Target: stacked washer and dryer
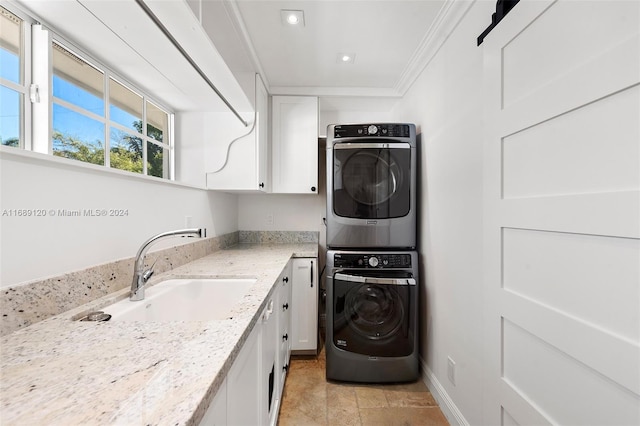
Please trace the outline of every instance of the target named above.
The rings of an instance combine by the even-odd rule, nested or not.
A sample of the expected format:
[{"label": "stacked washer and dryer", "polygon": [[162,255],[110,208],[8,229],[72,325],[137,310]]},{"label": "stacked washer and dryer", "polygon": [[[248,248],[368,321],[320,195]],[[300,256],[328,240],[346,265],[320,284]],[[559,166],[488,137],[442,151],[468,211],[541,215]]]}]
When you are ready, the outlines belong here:
[{"label": "stacked washer and dryer", "polygon": [[400,123],[329,125],[327,135],[327,274],[326,379],[357,382],[394,382],[411,381],[418,378],[418,254],[416,250],[416,125]]}]

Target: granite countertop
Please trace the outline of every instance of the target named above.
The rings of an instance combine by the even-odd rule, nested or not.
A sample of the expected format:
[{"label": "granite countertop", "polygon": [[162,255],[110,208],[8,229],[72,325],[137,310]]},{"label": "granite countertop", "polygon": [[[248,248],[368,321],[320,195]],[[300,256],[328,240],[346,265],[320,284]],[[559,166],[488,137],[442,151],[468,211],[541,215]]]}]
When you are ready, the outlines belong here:
[{"label": "granite countertop", "polygon": [[170,278],[196,277],[257,278],[256,282],[235,309],[233,319],[201,322],[80,322],[73,319],[127,297],[130,289],[124,289],[72,310],[40,322],[3,337],[1,343],[0,423],[7,425],[16,424],[45,425],[104,424],[177,424],[197,425],[217,391],[265,305],[279,275],[291,257],[318,257],[317,244],[241,244],[199,259],[153,278],[151,284]]}]

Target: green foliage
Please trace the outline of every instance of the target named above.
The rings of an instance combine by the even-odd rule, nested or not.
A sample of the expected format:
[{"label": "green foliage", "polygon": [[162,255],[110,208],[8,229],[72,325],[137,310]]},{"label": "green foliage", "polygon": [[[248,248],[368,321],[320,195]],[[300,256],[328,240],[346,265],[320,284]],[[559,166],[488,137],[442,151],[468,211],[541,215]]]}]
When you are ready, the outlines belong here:
[{"label": "green foliage", "polygon": [[142,139],[124,132],[112,129],[112,140],[115,135],[117,141],[112,141],[112,146],[110,149],[110,161],[111,167],[138,173],[143,173],[143,164]]},{"label": "green foliage", "polygon": [[103,165],[104,163],[104,148],[101,141],[97,141],[92,144],[89,144],[84,141],[79,140],[70,135],[66,135],[54,130],[53,137],[53,154],[56,156],[69,158],[89,163]]},{"label": "green foliage", "polygon": [[[109,151],[111,167],[136,173],[143,173],[143,142],[142,138],[118,130],[112,129],[112,143]],[[96,141],[92,143],[80,140],[70,135],[64,134],[58,131],[54,131],[53,138],[53,154],[57,156],[100,165],[104,165],[104,147],[102,141]],[[147,143],[147,174],[153,176],[164,178],[164,163],[163,159],[164,153],[164,148],[152,143]],[[148,136],[161,142],[163,135],[162,131],[148,124]],[[134,126],[140,133],[142,130],[142,121],[135,121]]]},{"label": "green foliage", "polygon": [[10,138],[1,142],[2,145],[7,146],[15,147],[19,147],[20,143],[19,138],[17,138],[13,137],[15,138]]},{"label": "green foliage", "polygon": [[164,177],[163,172],[163,148],[157,145],[148,142],[147,147],[147,162],[148,174],[153,176],[160,177]]}]

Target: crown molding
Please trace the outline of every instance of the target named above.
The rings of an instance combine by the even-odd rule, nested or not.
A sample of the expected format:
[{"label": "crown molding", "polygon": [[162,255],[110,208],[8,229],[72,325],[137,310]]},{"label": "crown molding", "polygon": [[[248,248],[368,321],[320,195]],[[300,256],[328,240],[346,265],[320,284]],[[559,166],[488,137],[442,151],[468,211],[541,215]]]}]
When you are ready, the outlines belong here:
[{"label": "crown molding", "polygon": [[324,97],[379,97],[402,98],[432,60],[472,6],[478,0],[446,0],[427,32],[421,41],[395,85],[387,88],[359,87],[307,87],[271,86],[258,57],[244,22],[236,0],[224,0],[224,4],[233,23],[241,37],[250,55],[250,59],[263,80],[268,92],[273,95],[304,95]]},{"label": "crown molding", "polygon": [[303,95],[325,97],[376,97],[399,98],[403,96],[392,88],[360,87],[328,87],[306,86],[272,86],[270,92],[273,95],[282,95],[301,96]]},{"label": "crown molding", "polygon": [[441,9],[429,29],[416,49],[413,55],[399,79],[394,88],[396,92],[403,96],[433,59],[443,45],[473,5],[478,0],[447,0]]}]

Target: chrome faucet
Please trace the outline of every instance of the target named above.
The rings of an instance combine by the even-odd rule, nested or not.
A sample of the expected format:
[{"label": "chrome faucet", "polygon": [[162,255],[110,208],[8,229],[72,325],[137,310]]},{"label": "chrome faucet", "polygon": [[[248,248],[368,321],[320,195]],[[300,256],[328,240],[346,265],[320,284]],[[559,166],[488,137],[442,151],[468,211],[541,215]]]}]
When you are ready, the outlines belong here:
[{"label": "chrome faucet", "polygon": [[145,295],[144,292],[145,285],[154,273],[153,268],[156,262],[148,269],[144,270],[144,258],[151,244],[166,237],[181,236],[187,236],[192,237],[196,236],[202,238],[206,237],[206,228],[195,228],[191,229],[187,229],[164,232],[152,237],[143,243],[136,255],[134,266],[134,274],[130,294],[130,301],[138,301],[143,300]]}]

